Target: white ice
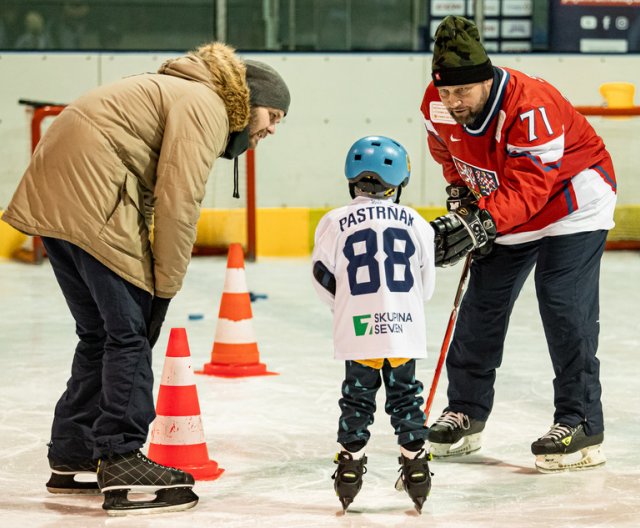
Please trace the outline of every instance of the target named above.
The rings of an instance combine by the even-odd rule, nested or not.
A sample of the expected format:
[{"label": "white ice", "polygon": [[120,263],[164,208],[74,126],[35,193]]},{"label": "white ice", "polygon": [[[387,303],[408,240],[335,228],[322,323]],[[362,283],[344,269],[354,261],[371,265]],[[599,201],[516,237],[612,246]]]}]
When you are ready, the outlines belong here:
[{"label": "white ice", "polygon": [[[41,267],[10,262],[0,263],[0,423],[0,524],[5,527],[112,527],[175,528],[180,526],[269,527],[494,527],[640,527],[640,364],[639,299],[640,253],[607,252],[602,265],[600,357],[606,429],[604,448],[609,461],[602,469],[547,475],[535,472],[529,443],[548,430],[552,420],[552,374],[531,279],[527,282],[513,314],[502,367],[498,373],[495,404],[478,453],[447,462],[433,462],[433,490],[419,518],[406,494],[395,491],[398,450],[381,397],[367,452],[369,463],[363,489],[346,515],[342,515],[331,481],[343,365],[332,357],[331,315],[311,290],[309,259],[263,259],[246,265],[248,290],[269,296],[252,303],[253,322],[262,361],[279,376],[227,379],[197,375],[196,381],[209,457],[226,470],[219,480],[195,483],[200,504],[185,512],[110,519],[101,508],[102,498],[49,495],[44,485],[49,475],[46,451],[54,405],[66,385],[75,343],[74,326],[47,261]],[[170,327],[186,327],[195,370],[209,362],[226,266],[225,258],[203,257],[192,260],[183,290],[173,301],[163,333],[153,355],[157,394]],[[462,266],[439,270],[435,297],[427,306],[430,358],[419,363],[419,374],[428,392]],[[444,406],[447,380],[443,372],[431,415],[432,421]],[[205,314],[201,321],[188,320],[193,313]]]}]

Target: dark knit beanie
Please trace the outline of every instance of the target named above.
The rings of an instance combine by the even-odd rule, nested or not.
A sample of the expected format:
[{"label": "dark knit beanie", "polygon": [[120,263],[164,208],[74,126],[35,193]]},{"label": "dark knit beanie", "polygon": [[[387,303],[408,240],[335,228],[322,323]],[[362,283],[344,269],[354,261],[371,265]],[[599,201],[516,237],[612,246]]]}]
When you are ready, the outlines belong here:
[{"label": "dark knit beanie", "polygon": [[432,65],[432,77],[435,86],[450,86],[470,84],[490,79],[493,75],[493,70],[491,62],[480,40],[478,29],[474,23],[463,17],[450,15],[445,18],[438,27],[435,33],[434,40],[435,40]]},{"label": "dark knit beanie", "polygon": [[246,60],[246,77],[250,92],[250,103],[252,107],[258,106],[269,107],[281,110],[287,115],[290,103],[290,94],[286,84],[280,75],[270,66],[262,62],[253,60]]}]

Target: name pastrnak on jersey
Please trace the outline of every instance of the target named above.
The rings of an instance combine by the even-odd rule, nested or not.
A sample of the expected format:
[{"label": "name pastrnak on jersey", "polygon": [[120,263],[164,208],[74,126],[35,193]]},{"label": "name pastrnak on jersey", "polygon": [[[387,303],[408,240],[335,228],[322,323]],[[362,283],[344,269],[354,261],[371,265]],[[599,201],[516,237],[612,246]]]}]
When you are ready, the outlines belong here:
[{"label": "name pastrnak on jersey", "polygon": [[340,359],[360,360],[378,358],[425,358],[427,351],[424,302],[431,298],[435,283],[434,248],[434,233],[430,225],[412,208],[393,203],[388,200],[374,200],[364,197],[356,197],[351,204],[331,211],[320,220],[315,235],[315,243],[312,259],[315,264],[320,263],[335,279],[335,296],[314,276],[313,283],[320,298],[332,308],[335,358]]}]

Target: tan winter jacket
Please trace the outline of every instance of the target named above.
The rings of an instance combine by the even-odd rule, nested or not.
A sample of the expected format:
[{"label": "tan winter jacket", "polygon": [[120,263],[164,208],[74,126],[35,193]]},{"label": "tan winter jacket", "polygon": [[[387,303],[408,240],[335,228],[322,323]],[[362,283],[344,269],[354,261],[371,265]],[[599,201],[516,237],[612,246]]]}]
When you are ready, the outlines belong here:
[{"label": "tan winter jacket", "polygon": [[[134,76],[94,90],[74,101],[56,118],[40,142],[12,200],[2,219],[24,233],[64,239],[84,249],[126,280],[155,295],[170,299],[180,290],[190,258],[206,182],[214,162],[224,151],[230,131],[241,131],[249,122],[249,93],[245,78],[245,66],[230,48],[216,42],[203,57],[190,55],[165,62],[157,73]],[[153,250],[150,243],[150,230],[154,224]]]}]

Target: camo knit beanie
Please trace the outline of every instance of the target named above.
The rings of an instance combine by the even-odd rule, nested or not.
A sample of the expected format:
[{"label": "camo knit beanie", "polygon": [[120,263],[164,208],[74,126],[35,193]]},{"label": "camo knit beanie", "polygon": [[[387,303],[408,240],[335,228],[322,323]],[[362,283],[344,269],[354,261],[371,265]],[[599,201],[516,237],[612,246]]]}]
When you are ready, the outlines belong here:
[{"label": "camo knit beanie", "polygon": [[250,103],[252,107],[258,106],[269,107],[281,110],[287,115],[290,103],[290,94],[287,86],[285,82],[275,69],[263,62],[252,60],[246,60],[246,78],[250,91]]},{"label": "camo knit beanie", "polygon": [[493,76],[493,70],[491,62],[481,42],[478,30],[475,24],[463,17],[450,15],[443,20],[436,30],[432,66],[432,78],[435,86],[451,86],[469,84],[483,81],[489,79]]}]

